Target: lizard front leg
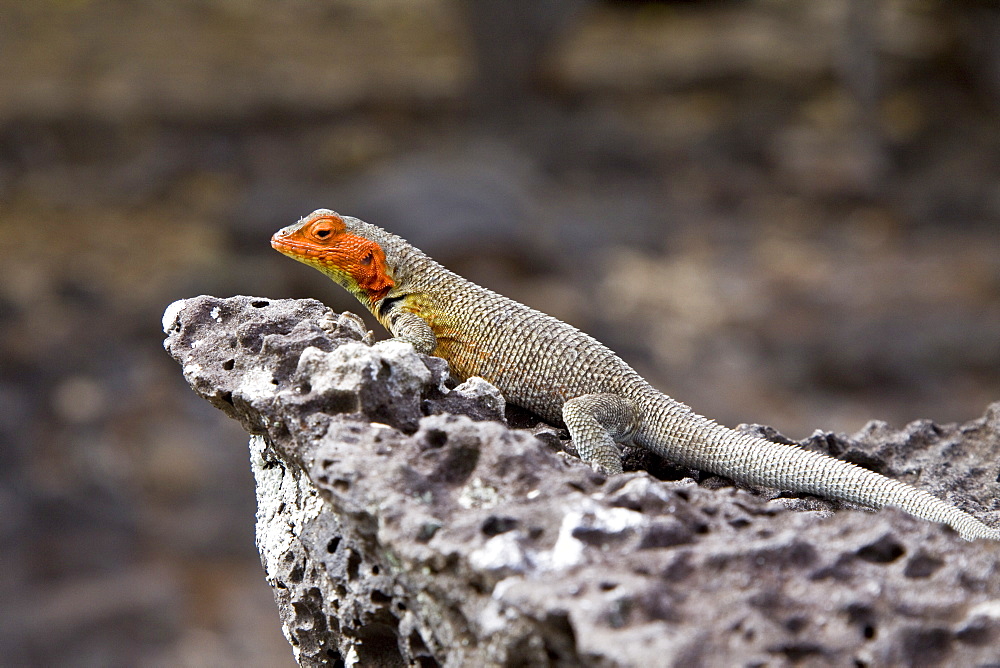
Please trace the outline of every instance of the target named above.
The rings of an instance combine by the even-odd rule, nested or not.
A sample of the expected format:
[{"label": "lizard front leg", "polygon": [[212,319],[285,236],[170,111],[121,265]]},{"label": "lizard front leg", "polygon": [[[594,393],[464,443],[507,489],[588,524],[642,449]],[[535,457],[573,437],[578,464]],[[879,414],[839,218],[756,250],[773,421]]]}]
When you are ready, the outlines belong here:
[{"label": "lizard front leg", "polygon": [[437,346],[437,338],[432,329],[424,320],[414,313],[397,308],[392,308],[387,316],[387,327],[396,340],[408,342],[412,344],[418,353],[431,354]]},{"label": "lizard front leg", "polygon": [[562,409],[563,420],[567,427],[574,444],[581,458],[597,470],[613,475],[623,473],[620,451],[616,444],[628,439],[636,430],[638,425],[638,412],[632,402],[617,395],[602,393],[579,396],[566,401]]}]

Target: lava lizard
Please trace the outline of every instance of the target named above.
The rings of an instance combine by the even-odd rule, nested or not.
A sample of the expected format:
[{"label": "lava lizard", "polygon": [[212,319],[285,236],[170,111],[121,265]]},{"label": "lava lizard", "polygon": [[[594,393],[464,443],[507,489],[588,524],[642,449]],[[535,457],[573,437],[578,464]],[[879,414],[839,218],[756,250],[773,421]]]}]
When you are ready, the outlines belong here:
[{"label": "lava lizard", "polygon": [[445,358],[458,381],[477,375],[495,385],[509,402],[530,410],[549,421],[566,426],[581,458],[597,470],[611,475],[623,472],[618,444],[638,445],[683,466],[723,475],[740,482],[844,500],[875,508],[894,506],[921,518],[950,525],[965,539],[988,538],[1000,540],[1000,530],[990,528],[962,510],[912,486],[830,456],[736,432],[694,412],[691,408],[658,391],[603,344],[568,324],[480,286],[448,270],[398,236],[360,220],[321,209],[272,235],[271,245],[280,252],[317,269],[352,293],[399,340],[411,343],[418,352]]}]

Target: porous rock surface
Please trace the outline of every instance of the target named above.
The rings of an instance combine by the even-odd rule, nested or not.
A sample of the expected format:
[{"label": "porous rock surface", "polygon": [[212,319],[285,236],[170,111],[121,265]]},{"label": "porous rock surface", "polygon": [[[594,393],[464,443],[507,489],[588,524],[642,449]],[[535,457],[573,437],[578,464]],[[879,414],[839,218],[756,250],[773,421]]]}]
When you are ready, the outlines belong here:
[{"label": "porous rock surface", "polygon": [[[194,390],[248,429],[258,496],[258,547],[280,611],[283,627],[300,665],[429,666],[495,665],[692,666],[733,665],[990,665],[1000,661],[1000,545],[986,541],[964,542],[952,530],[891,510],[872,513],[804,496],[738,488],[725,479],[676,470],[645,457],[642,462],[667,480],[639,471],[606,479],[563,451],[565,434],[511,411],[495,388],[476,378],[454,388],[443,360],[416,354],[406,343],[375,343],[356,315],[335,315],[317,301],[199,297],[175,303],[164,313],[165,344]],[[997,476],[1000,459],[1000,404],[993,404],[981,419],[962,425],[911,424],[901,431],[875,421],[854,437],[819,432],[802,443],[917,484],[996,525],[1000,517]],[[780,440],[782,436],[765,427],[743,427]]]}]

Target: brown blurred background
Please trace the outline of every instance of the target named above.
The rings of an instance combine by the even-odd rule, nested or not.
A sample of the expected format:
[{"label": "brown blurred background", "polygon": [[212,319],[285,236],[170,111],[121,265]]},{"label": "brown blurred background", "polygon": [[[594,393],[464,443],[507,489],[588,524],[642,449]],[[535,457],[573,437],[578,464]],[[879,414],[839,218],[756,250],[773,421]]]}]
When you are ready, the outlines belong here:
[{"label": "brown blurred background", "polygon": [[243,432],[187,389],[178,367],[161,349],[160,315],[170,301],[200,294],[319,298],[340,311],[359,307],[324,277],[271,251],[269,234],[316,208],[327,207],[388,227],[471,279],[572,322],[611,345],[658,387],[730,425],[763,421],[798,439],[818,428],[854,432],[868,419],[965,421],[1000,397],[1000,10],[995,2],[940,0],[774,0],[662,2],[563,0],[172,0],[0,0],[0,579],[0,665],[288,666],[293,662],[253,546],[254,496]]}]

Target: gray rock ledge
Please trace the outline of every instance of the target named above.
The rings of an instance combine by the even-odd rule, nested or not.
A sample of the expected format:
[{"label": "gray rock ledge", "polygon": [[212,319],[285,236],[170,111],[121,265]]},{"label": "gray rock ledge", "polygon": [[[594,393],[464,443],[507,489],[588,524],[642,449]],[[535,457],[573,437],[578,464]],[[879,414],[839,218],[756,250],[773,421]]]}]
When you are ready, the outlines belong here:
[{"label": "gray rock ledge", "polygon": [[[257,540],[268,582],[274,590],[286,636],[300,665],[423,666],[510,665],[602,666],[827,665],[986,665],[1000,662],[1000,546],[960,540],[954,532],[893,510],[871,513],[805,496],[785,497],[772,490],[746,490],[718,477],[693,478],[654,461],[648,468],[673,472],[665,482],[641,471],[606,479],[562,451],[561,431],[536,425],[532,431],[507,427],[503,399],[495,388],[477,378],[451,388],[444,361],[416,354],[410,346],[390,341],[373,344],[359,317],[335,314],[318,302],[201,296],[172,304],[164,315],[165,345],[194,391],[235,419],[251,434],[251,464],[258,484]],[[917,484],[996,525],[1000,519],[997,476],[1000,459],[1000,402],[978,420],[959,426],[917,421],[899,431],[875,421],[852,438],[821,432],[801,443]],[[772,429],[743,427],[781,440]],[[521,413],[518,424],[534,424]]]}]

